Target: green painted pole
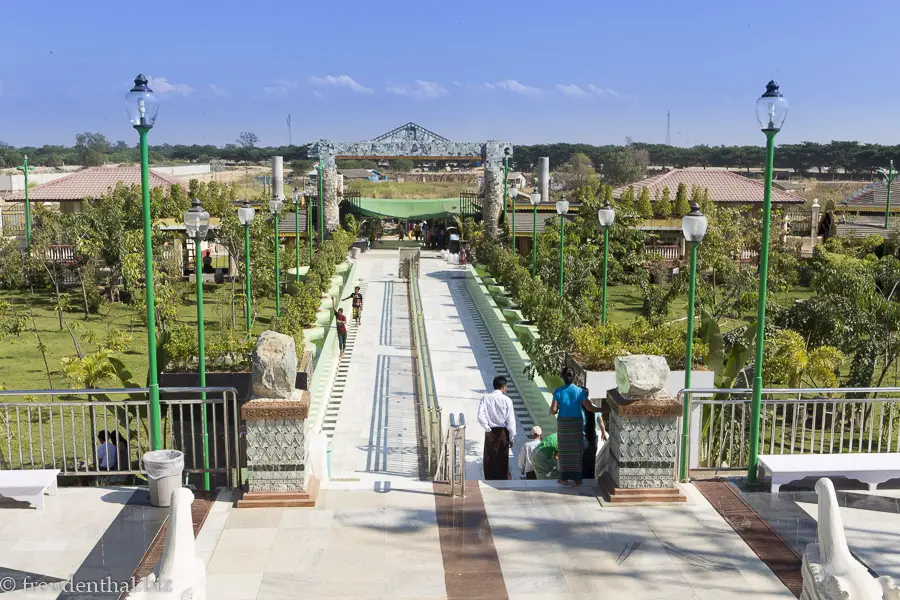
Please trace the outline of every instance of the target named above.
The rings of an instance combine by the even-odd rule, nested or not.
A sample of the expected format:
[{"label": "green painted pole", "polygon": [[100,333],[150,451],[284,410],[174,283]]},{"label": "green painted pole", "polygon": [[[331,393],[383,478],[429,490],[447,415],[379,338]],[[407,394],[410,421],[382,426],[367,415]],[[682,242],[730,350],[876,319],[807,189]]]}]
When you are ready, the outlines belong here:
[{"label": "green painted pole", "polygon": [[[197,327],[198,337],[198,365],[199,387],[206,387],[205,352],[205,328],[203,308],[203,287],[202,272],[198,260],[201,255],[201,240],[198,236],[195,240],[195,268],[196,290]],[[201,391],[201,413],[203,436],[203,465],[205,470],[203,476],[204,490],[210,491],[209,458],[209,437],[207,417],[206,393]]]},{"label": "green painted pole", "polygon": [[323,170],[323,166],[321,160],[318,163],[318,208],[319,216],[320,238],[320,243],[324,243],[325,239],[324,199],[324,191]]},{"label": "green painted pole", "polygon": [[[694,335],[695,305],[697,258],[698,244],[690,243],[690,272],[687,327],[685,376],[684,381],[684,389],[689,389],[691,384],[693,335]],[[686,483],[688,476],[688,450],[689,436],[688,425],[690,418],[690,399],[687,393],[683,398],[682,430],[680,454],[680,480]]]},{"label": "green painted pole", "polygon": [[140,138],[143,227],[145,281],[146,291],[146,312],[148,343],[148,384],[150,400],[149,417],[151,450],[163,450],[161,431],[161,416],[157,362],[154,283],[153,266],[151,209],[149,177],[149,156],[147,136],[150,128],[137,126]]},{"label": "green painted pole", "polygon": [[244,225],[245,235],[245,284],[246,306],[246,321],[248,334],[251,330],[252,324],[251,291],[250,243],[250,225]]},{"label": "green painted pole", "polygon": [[[891,160],[889,165],[888,184],[887,190],[886,209],[885,216],[884,229],[888,229],[889,225],[889,219],[891,203],[892,183],[894,177],[893,164],[893,160]],[[27,174],[26,176],[26,189],[27,187]]]},{"label": "green painted pole", "polygon": [[564,298],[564,265],[565,243],[565,215],[561,215],[561,233],[560,256],[559,290],[559,296]]},{"label": "green painted pole", "polygon": [[607,284],[608,264],[609,242],[609,227],[604,227],[604,248],[603,271],[603,278],[602,291],[603,295],[602,306],[602,324],[607,324]]},{"label": "green painted pole", "polygon": [[276,313],[276,317],[280,317],[281,311],[281,299],[280,278],[279,257],[280,253],[279,230],[279,217],[277,213],[274,213],[275,245],[275,279]]},{"label": "green painted pole", "polygon": [[299,203],[294,204],[295,212],[295,278],[295,282],[299,283],[300,252],[299,247],[300,243],[299,230]]},{"label": "green painted pole", "polygon": [[[307,233],[309,244],[309,266],[311,267],[313,256],[313,233],[311,211],[311,200],[308,200],[307,205]],[[298,276],[299,279],[299,273]]]},{"label": "green painted pole", "polygon": [[509,225],[508,217],[507,213],[508,193],[508,157],[504,157],[504,187],[503,204],[504,226],[508,227]]},{"label": "green painted pole", "polygon": [[536,229],[537,211],[537,207],[535,204],[533,207],[533,228],[532,251],[532,267],[531,272],[533,279],[536,275]]},{"label": "green painted pole", "polygon": [[763,224],[759,268],[759,281],[756,334],[753,393],[751,407],[751,417],[749,445],[748,483],[755,484],[757,479],[761,418],[762,386],[763,388],[762,369],[764,354],[764,341],[767,292],[767,276],[770,234],[771,206],[774,153],[774,140],[777,130],[763,130],[767,138],[765,181],[763,213]]},{"label": "green painted pole", "polygon": [[28,157],[26,154],[24,157],[23,165],[16,169],[23,171],[24,179],[25,201],[25,205],[24,209],[25,213],[25,223],[26,249],[30,255],[31,231],[32,233],[31,220],[31,214],[29,196],[29,172],[35,168],[28,166]]}]

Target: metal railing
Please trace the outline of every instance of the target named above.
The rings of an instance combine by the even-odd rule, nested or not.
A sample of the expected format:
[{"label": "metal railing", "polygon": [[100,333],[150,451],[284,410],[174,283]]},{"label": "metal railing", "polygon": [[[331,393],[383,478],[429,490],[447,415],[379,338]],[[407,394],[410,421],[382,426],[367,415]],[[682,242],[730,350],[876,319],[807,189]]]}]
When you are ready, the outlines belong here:
[{"label": "metal railing", "polygon": [[[60,469],[62,477],[112,477],[144,474],[140,458],[150,449],[148,388],[143,388],[116,389],[0,390],[0,470]],[[242,486],[237,391],[229,387],[176,387],[160,389],[163,436],[163,448],[182,451],[185,456],[185,473],[199,482],[206,472],[215,483],[233,487]],[[114,432],[116,450],[115,467],[101,467],[98,435],[102,431],[108,440]],[[18,397],[23,401],[6,401]],[[113,400],[116,396],[128,399]]]},{"label": "metal railing", "polygon": [[[900,387],[860,388],[771,388],[762,390],[759,448],[759,454],[816,454],[900,452],[900,397],[883,397],[884,394],[900,394]],[[746,470],[750,456],[749,441],[752,388],[722,389],[699,388],[681,390],[676,397],[682,403],[687,394],[690,404],[689,417],[681,432],[687,439],[691,471]],[[846,397],[860,394],[874,394],[872,398]],[[775,398],[771,396],[792,396],[788,398]],[[731,396],[744,396],[736,399]]]},{"label": "metal railing", "polygon": [[446,436],[441,447],[438,470],[435,477],[436,481],[449,483],[451,497],[465,496],[465,473],[466,423],[464,414],[460,412],[458,423],[455,414],[451,413],[449,417],[449,428],[446,432]]},{"label": "metal railing", "polygon": [[426,477],[433,478],[438,468],[438,459],[442,437],[441,432],[442,415],[437,396],[427,338],[418,283],[419,264],[411,262],[408,283],[408,291],[413,355],[416,373],[416,388],[420,410],[421,435],[425,452],[425,465]]},{"label": "metal railing", "polygon": [[678,245],[653,245],[647,247],[646,251],[651,254],[657,254],[667,261],[676,261],[681,259],[681,247]]}]

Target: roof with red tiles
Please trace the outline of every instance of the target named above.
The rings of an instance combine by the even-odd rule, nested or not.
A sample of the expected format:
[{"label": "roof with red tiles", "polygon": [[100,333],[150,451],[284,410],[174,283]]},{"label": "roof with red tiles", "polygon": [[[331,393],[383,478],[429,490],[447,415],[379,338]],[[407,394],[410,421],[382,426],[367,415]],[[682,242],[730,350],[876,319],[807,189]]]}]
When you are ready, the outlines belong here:
[{"label": "roof with red tiles", "polygon": [[[33,202],[57,202],[78,201],[88,198],[100,197],[120,183],[127,185],[141,185],[141,173],[139,165],[125,167],[95,167],[83,169],[72,174],[34,187],[29,190],[29,199]],[[174,185],[179,185],[178,181],[162,175],[151,169],[149,180],[152,188],[163,186],[167,189]],[[23,189],[5,198],[7,202],[24,201],[25,197]]]},{"label": "roof with red tiles", "polygon": [[[669,187],[673,202],[679,184],[684,183],[690,193],[692,186],[709,189],[710,197],[713,202],[720,203],[761,204],[763,200],[764,186],[761,182],[724,169],[686,168],[682,169],[673,169],[667,172],[643,179],[632,184],[637,198],[643,187],[648,188],[652,202],[658,189],[661,195],[664,188]],[[797,195],[774,187],[772,193],[773,204],[804,204],[805,199]],[[628,185],[614,189],[613,196],[618,198],[627,190]]]}]

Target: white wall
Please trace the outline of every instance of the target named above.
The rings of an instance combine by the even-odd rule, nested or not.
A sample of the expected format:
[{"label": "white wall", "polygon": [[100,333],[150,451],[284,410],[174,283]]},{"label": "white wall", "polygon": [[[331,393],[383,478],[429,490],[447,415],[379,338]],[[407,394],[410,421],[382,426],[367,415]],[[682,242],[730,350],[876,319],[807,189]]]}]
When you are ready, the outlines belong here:
[{"label": "white wall", "polygon": [[211,164],[199,164],[197,165],[160,166],[151,166],[152,170],[160,174],[176,177],[183,177],[193,175],[211,173]]},{"label": "white wall", "polygon": [[[24,190],[24,175],[20,174],[14,175],[0,175],[0,193],[5,192],[15,192]],[[31,173],[29,176],[29,183],[33,185],[46,183],[66,176],[72,173]]]}]

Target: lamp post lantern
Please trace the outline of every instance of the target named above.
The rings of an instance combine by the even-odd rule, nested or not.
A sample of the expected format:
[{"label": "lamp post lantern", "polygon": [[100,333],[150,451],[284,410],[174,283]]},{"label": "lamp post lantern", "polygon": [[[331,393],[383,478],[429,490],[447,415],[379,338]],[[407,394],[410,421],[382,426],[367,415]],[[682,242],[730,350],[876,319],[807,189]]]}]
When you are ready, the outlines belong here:
[{"label": "lamp post lantern", "polygon": [[565,261],[565,222],[569,207],[569,202],[564,199],[556,202],[556,210],[560,217],[560,228],[561,232],[560,249],[559,282],[559,294],[560,298],[564,297],[564,283]]},{"label": "lamp post lantern", "polygon": [[541,200],[541,195],[539,192],[535,192],[530,195],[529,199],[533,209],[533,227],[532,250],[532,266],[531,271],[532,277],[536,277],[536,230],[537,208]]},{"label": "lamp post lantern", "polygon": [[22,171],[24,176],[25,208],[24,206],[25,220],[26,250],[30,254],[31,230],[31,216],[29,194],[29,173],[34,170],[34,167],[30,167],[28,163],[28,156],[24,155],[23,165],[16,167],[16,170]]},{"label": "lamp post lantern", "polygon": [[[198,383],[201,388],[206,387],[205,357],[205,330],[203,306],[203,283],[201,261],[201,243],[206,237],[210,223],[210,215],[201,205],[199,199],[193,198],[191,207],[184,215],[184,221],[186,237],[194,242],[194,258],[196,289],[197,330],[198,340]],[[201,413],[203,444],[203,465],[205,470],[203,474],[203,480],[204,490],[210,490],[209,458],[209,440],[207,420],[207,407],[204,402],[201,406]],[[206,392],[201,392],[201,399],[206,401]]]},{"label": "lamp post lantern", "polygon": [[283,204],[283,200],[278,197],[273,197],[269,202],[270,211],[273,217],[275,238],[274,239],[275,245],[274,254],[275,284],[276,308],[276,317],[280,317],[281,311],[281,304],[280,299],[281,295],[280,282],[280,269],[279,265],[280,245],[279,217]]},{"label": "lamp post lantern", "polygon": [[609,232],[615,221],[615,210],[607,200],[597,213],[599,222],[604,234],[603,282],[602,287],[603,298],[602,303],[602,323],[606,325],[607,319],[607,278],[608,266],[609,244]]},{"label": "lamp post lantern", "polygon": [[299,248],[300,242],[299,231],[299,211],[302,199],[302,196],[299,187],[295,186],[292,195],[292,201],[294,208],[295,232],[295,282],[299,283],[300,252]]},{"label": "lamp post lantern", "polygon": [[749,443],[748,483],[755,484],[757,477],[761,412],[762,368],[764,353],[764,342],[767,289],[767,280],[770,234],[772,184],[774,156],[774,137],[781,129],[788,111],[788,103],[779,90],[778,84],[773,80],[767,84],[765,93],[757,100],[756,107],[757,118],[767,139],[762,238],[761,243],[759,269],[760,278],[758,296],[753,392],[751,406],[751,417]]},{"label": "lamp post lantern", "polygon": [[248,334],[252,326],[251,283],[250,248],[250,228],[255,216],[255,209],[249,202],[249,200],[245,200],[243,204],[238,210],[238,217],[240,224],[244,227],[245,239],[245,287],[246,309],[246,322]]},{"label": "lamp post lantern", "polygon": [[[682,218],[682,228],[685,239],[690,247],[690,271],[688,309],[686,347],[686,356],[684,388],[689,390],[691,383],[693,334],[694,330],[697,259],[698,248],[706,234],[708,227],[708,219],[701,211],[698,203],[693,202],[689,213]],[[690,397],[688,393],[683,397],[682,433],[681,446],[680,477],[682,481],[686,481],[688,472],[688,428],[690,408]]]},{"label": "lamp post lantern", "polygon": [[152,231],[149,174],[149,154],[147,137],[156,120],[159,104],[151,89],[145,76],[140,74],[135,78],[133,88],[126,94],[125,101],[127,114],[132,125],[138,132],[140,143],[144,257],[146,296],[146,315],[148,342],[148,371],[150,443],[152,450],[162,450],[161,421],[156,346],[155,307],[152,242]]},{"label": "lamp post lantern", "polygon": [[[881,168],[878,169],[878,174],[882,176],[887,185],[886,206],[884,224],[884,229],[888,229],[889,225],[889,217],[891,204],[892,186],[892,182],[897,174],[895,172],[893,168],[893,160],[890,160],[888,170]],[[27,178],[26,180],[26,188],[27,186]]]},{"label": "lamp post lantern", "polygon": [[516,255],[518,252],[516,242],[516,200],[518,196],[518,188],[515,184],[510,187],[509,192],[511,203],[512,219],[511,230],[513,251]]}]

